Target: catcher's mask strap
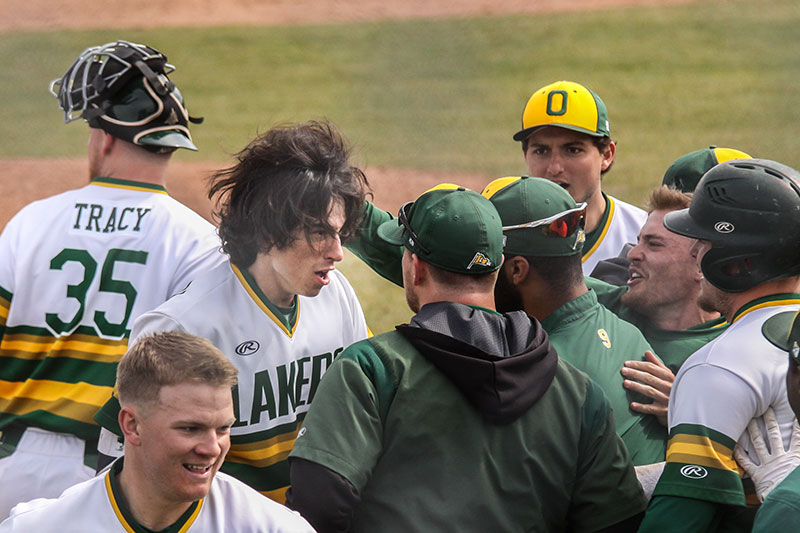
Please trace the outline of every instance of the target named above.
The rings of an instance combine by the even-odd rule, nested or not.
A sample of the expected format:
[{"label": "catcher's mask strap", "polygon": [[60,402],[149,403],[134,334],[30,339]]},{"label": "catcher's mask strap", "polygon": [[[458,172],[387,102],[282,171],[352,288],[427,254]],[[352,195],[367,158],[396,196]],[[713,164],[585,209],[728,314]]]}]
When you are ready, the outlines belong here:
[{"label": "catcher's mask strap", "polygon": [[174,83],[163,77],[158,76],[143,60],[138,60],[134,62],[134,64],[148,80],[155,91],[161,96],[165,96],[174,90]]}]

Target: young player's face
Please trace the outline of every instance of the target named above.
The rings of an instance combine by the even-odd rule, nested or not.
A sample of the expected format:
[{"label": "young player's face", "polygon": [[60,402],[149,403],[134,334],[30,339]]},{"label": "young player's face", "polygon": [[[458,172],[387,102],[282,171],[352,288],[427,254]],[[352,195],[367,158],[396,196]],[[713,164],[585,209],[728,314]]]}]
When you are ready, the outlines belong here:
[{"label": "young player's face", "polygon": [[[328,285],[330,281],[329,273],[335,268],[335,264],[343,259],[343,250],[339,233],[346,220],[342,201],[333,202],[329,215],[328,223],[337,233],[332,235],[321,226],[311,229],[309,240],[302,229],[298,229],[293,242],[282,249],[273,248],[266,256],[266,269],[269,273],[261,279],[256,277],[261,289],[274,304],[285,307],[290,305],[295,295],[310,297],[317,296],[324,286]],[[260,286],[264,278],[267,287]]]},{"label": "young player's face", "polygon": [[649,214],[647,220],[639,233],[637,245],[628,252],[629,268],[628,291],[622,297],[622,302],[644,316],[658,316],[659,310],[666,307],[686,305],[689,301],[694,302],[698,294],[702,275],[691,251],[694,240],[676,234],[666,229],[663,224],[663,217],[669,211],[657,210]]},{"label": "young player's face", "polygon": [[598,202],[601,198],[601,172],[609,167],[614,158],[614,150],[609,146],[602,154],[598,149],[589,135],[558,127],[546,127],[535,131],[529,136],[525,159],[530,175],[549,179],[566,189],[576,202]]},{"label": "young player's face", "polygon": [[141,448],[142,460],[138,462],[143,467],[148,491],[163,502],[173,502],[177,505],[188,504],[205,496],[210,489],[212,481],[230,447],[230,428],[234,421],[231,390],[227,387],[217,387],[196,383],[183,383],[161,387],[158,404],[145,411],[140,423]]}]

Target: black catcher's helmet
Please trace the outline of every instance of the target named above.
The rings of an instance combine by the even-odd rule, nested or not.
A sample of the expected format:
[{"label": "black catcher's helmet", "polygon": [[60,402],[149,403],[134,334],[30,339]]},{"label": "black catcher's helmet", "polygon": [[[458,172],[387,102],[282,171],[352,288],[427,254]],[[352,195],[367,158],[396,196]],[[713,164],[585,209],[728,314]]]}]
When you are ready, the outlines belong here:
[{"label": "black catcher's helmet", "polygon": [[664,225],[671,231],[688,237],[709,241],[711,246],[702,259],[701,266],[704,276],[712,285],[726,292],[741,292],[768,281],[783,279],[800,274],[800,172],[774,161],[759,159],[740,159],[719,164],[704,174],[697,186],[689,208],[669,213],[664,218]]},{"label": "black catcher's helmet", "polygon": [[50,82],[50,92],[57,97],[67,123],[82,117],[93,127],[102,129],[112,135],[159,153],[170,152],[177,148],[197,149],[192,141],[188,126],[189,121],[198,123],[203,121],[189,116],[180,92],[167,75],[175,70],[162,53],[148,46],[124,41],[118,41],[85,49],[63,76]]}]

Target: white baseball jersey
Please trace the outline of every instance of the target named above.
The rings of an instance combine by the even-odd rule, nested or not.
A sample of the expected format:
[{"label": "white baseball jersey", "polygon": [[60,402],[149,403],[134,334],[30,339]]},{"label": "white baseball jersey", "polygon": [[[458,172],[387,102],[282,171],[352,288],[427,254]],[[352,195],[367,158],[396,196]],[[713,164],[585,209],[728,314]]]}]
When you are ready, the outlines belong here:
[{"label": "white baseball jersey", "polygon": [[599,261],[618,256],[625,244],[637,242],[639,232],[646,220],[647,214],[644,210],[608,195],[603,194],[607,202],[606,211],[598,228],[594,230],[591,235],[587,235],[587,240],[584,245],[582,263],[584,275],[589,276]]},{"label": "white baseball jersey", "polygon": [[[330,272],[330,283],[315,297],[297,296],[295,317],[287,319],[264,295],[246,271],[227,262],[195,280],[188,289],[152,311],[142,315],[134,324],[132,341],[147,333],[179,330],[207,338],[239,368],[238,385],[234,391],[235,423],[231,430],[231,447],[222,469],[273,499],[283,503],[289,483],[287,459],[303,419],[321,378],[336,356],[347,346],[368,336],[364,313],[349,282],[338,270]],[[112,429],[116,423],[116,398],[97,415],[103,426]]]},{"label": "white baseball jersey", "polygon": [[61,433],[71,433],[83,439],[97,438],[99,429],[91,416],[110,397],[115,378],[116,363],[126,350],[132,322],[139,314],[154,308],[185,287],[198,273],[224,261],[213,225],[169,196],[163,187],[143,183],[98,177],[87,186],[32,203],[20,211],[7,225],[0,239],[0,429],[13,422]]},{"label": "white baseball jersey", "polygon": [[[58,499],[38,499],[17,505],[9,518],[0,525],[0,533],[28,533],[32,532],[129,533],[135,531],[143,531],[142,526],[136,522],[120,496],[116,481],[112,482],[115,465],[105,474],[68,488]],[[169,531],[208,533],[212,532],[261,533],[313,533],[313,528],[298,514],[266,498],[231,476],[218,472],[211,484],[211,489],[206,497],[194,503],[178,521],[170,527]]]},{"label": "white baseball jersey", "polygon": [[790,438],[794,416],[788,401],[786,389],[787,353],[771,344],[760,331],[764,321],[779,312],[800,309],[800,294],[782,294],[759,299],[749,303],[737,312],[728,330],[693,354],[681,367],[675,379],[670,397],[669,419],[670,435],[667,451],[667,465],[654,494],[701,499],[723,504],[744,505],[745,500],[740,477],[742,472],[733,458],[733,450],[737,440],[749,453],[753,449],[746,428],[752,418],[762,416],[769,406],[773,406],[786,446]]}]

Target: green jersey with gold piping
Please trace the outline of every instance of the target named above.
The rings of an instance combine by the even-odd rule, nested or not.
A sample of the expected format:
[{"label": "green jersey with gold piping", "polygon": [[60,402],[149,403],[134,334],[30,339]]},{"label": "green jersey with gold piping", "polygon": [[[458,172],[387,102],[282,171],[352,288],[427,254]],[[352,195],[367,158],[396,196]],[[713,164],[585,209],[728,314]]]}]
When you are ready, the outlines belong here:
[{"label": "green jersey with gold piping", "polygon": [[[283,503],[289,482],[287,457],[292,448],[297,433],[322,376],[334,359],[344,348],[368,335],[365,319],[356,295],[344,276],[337,271],[330,272],[330,282],[315,298],[297,296],[290,310],[279,308],[269,301],[246,271],[227,262],[196,279],[186,290],[154,310],[142,315],[134,324],[132,340],[151,332],[180,330],[207,338],[239,368],[238,384],[234,391],[235,424],[231,430],[231,448],[221,469],[275,500]],[[119,434],[117,423],[118,402],[113,398],[95,417],[103,427]]]},{"label": "green jersey with gold piping", "polygon": [[99,430],[91,416],[110,397],[115,377],[116,365],[127,346],[133,320],[183,289],[198,273],[224,261],[213,225],[169,196],[163,187],[144,183],[98,177],[87,186],[26,205],[9,223],[0,238],[0,429],[13,424],[72,434],[87,440],[96,438]]},{"label": "green jersey with gold piping", "polygon": [[628,290],[628,286],[616,286],[591,277],[586,277],[585,281],[588,287],[595,292],[600,303],[622,319],[635,325],[642,333],[655,352],[675,374],[684,362],[697,350],[720,335],[729,325],[723,316],[691,327],[683,330],[669,330],[657,328],[651,324],[649,318],[638,313],[621,302],[621,298]]}]

